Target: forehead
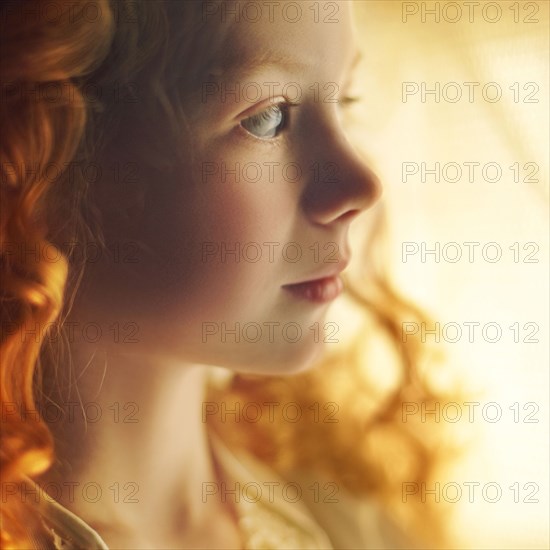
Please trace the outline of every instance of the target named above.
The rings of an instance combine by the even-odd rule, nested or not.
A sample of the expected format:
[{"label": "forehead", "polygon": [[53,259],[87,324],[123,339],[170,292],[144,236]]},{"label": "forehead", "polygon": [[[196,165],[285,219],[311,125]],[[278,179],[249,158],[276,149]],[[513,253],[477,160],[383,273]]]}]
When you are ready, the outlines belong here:
[{"label": "forehead", "polygon": [[355,53],[349,4],[345,1],[304,1],[299,2],[284,1],[274,2],[222,2],[219,6],[219,12],[214,14],[225,27],[223,45],[220,49],[210,72],[217,75],[254,73],[257,69],[271,65],[290,69],[295,73],[303,73],[310,69],[323,70],[331,74],[337,73],[350,63]]}]

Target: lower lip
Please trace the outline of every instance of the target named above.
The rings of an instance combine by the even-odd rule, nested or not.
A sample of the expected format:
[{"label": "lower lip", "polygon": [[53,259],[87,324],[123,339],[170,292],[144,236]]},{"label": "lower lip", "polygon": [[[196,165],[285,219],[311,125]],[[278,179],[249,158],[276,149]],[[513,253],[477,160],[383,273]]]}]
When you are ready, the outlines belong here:
[{"label": "lower lip", "polygon": [[334,276],[309,282],[292,285],[287,285],[282,288],[284,288],[297,297],[316,303],[327,303],[337,298],[343,292],[343,284],[342,279],[338,276]]}]

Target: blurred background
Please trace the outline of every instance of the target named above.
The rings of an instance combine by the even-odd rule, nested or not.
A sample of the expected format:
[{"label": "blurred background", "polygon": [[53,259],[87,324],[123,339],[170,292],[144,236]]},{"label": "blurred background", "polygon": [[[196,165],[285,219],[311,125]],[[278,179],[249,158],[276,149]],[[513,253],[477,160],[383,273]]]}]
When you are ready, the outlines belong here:
[{"label": "blurred background", "polygon": [[[447,501],[455,499],[457,483],[463,494],[452,506],[456,548],[549,548],[549,327],[548,204],[549,138],[549,2],[415,2],[355,0],[358,36],[364,58],[357,72],[356,91],[364,95],[364,102],[357,109],[352,130],[385,185],[385,197],[390,223],[389,257],[397,287],[424,306],[439,325],[439,344],[446,349],[450,363],[479,405],[463,405],[441,411],[441,422],[452,422],[461,413],[467,452],[441,481],[448,485]],[[357,225],[353,238],[361,239],[366,228]],[[435,343],[434,333],[426,333],[426,340]]]}]

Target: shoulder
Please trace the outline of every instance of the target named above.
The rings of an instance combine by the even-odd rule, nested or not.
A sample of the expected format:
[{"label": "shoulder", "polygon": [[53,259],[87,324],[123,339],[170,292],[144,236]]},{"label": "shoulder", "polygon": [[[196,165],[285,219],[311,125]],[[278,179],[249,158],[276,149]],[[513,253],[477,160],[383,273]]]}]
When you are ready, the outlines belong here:
[{"label": "shoulder", "polygon": [[356,497],[339,484],[317,473],[299,471],[295,471],[288,477],[296,480],[301,485],[307,488],[303,493],[304,502],[311,514],[326,533],[335,548],[341,548],[362,550],[407,549],[414,548],[414,544],[397,526],[378,503],[368,496]]},{"label": "shoulder", "polygon": [[[310,472],[297,471],[285,473],[284,478],[254,457],[244,452],[227,448],[215,435],[211,440],[213,451],[225,475],[226,487],[230,489],[237,500],[237,510],[240,516],[240,525],[244,535],[248,540],[247,548],[305,548],[330,549],[339,548],[369,550],[409,548],[414,547],[384,513],[376,503],[367,498],[357,498],[334,482]],[[280,540],[279,533],[284,533],[284,538]]]},{"label": "shoulder", "polygon": [[31,482],[36,495],[36,507],[41,519],[47,540],[43,537],[39,540],[35,540],[37,547],[41,550],[75,550],[85,548],[91,550],[110,550],[98,533],[77,516],[59,504],[36,484]]}]

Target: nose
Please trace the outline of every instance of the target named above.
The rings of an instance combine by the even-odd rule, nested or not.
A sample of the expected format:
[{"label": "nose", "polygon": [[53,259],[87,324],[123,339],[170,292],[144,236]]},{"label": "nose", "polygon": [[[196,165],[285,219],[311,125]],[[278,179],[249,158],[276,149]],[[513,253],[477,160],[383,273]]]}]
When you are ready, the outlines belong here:
[{"label": "nose", "polygon": [[350,222],[360,214],[375,204],[382,194],[382,186],[379,179],[376,175],[360,157],[340,129],[336,130],[328,128],[326,132],[316,138],[318,145],[315,149],[315,157],[312,161],[312,168],[309,181],[302,195],[302,208],[311,221],[317,224],[327,225],[337,223]]}]

